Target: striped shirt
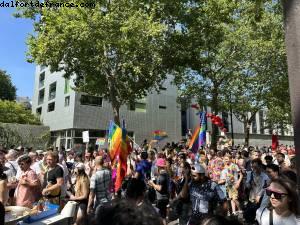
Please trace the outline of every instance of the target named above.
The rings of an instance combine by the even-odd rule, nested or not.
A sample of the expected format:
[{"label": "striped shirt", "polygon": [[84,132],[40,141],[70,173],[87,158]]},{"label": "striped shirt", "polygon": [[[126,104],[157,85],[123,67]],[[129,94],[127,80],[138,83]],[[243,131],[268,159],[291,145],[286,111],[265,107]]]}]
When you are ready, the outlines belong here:
[{"label": "striped shirt", "polygon": [[108,169],[104,168],[99,170],[94,174],[92,176],[90,182],[90,190],[94,192],[96,197],[95,208],[99,205],[103,203],[107,202],[111,200],[111,196],[109,191],[111,184],[111,173]]}]

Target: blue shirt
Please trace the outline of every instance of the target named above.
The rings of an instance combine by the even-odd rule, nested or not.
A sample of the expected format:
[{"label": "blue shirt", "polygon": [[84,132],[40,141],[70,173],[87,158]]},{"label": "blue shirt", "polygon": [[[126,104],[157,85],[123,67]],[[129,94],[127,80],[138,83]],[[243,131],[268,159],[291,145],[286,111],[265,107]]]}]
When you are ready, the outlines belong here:
[{"label": "blue shirt", "polygon": [[142,160],[137,166],[136,168],[136,172],[138,172],[140,176],[139,175],[139,179],[144,180],[145,178],[150,179],[151,177],[151,170],[152,164],[147,160]]}]

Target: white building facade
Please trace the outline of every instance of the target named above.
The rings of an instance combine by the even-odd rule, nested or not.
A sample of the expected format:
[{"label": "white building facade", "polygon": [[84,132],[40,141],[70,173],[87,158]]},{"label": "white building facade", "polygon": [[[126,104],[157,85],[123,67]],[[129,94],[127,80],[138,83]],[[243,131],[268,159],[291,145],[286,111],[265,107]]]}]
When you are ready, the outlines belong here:
[{"label": "white building facade", "polygon": [[[51,73],[48,68],[41,66],[37,66],[36,70],[32,108],[33,113],[39,115],[43,124],[49,126],[51,131],[52,143],[55,147],[63,146],[66,148],[70,148],[77,144],[82,144],[82,131],[88,130],[91,144],[93,144],[97,138],[106,136],[109,123],[113,118],[113,112],[110,103],[102,98],[76,92],[72,89],[73,84],[72,80],[68,80],[63,77],[63,72],[59,72]],[[145,138],[149,141],[152,139],[154,130],[162,130],[167,132],[168,136],[163,142],[176,142],[181,139],[181,112],[180,105],[177,104],[177,88],[170,83],[170,78],[164,84],[159,94],[154,92],[143,99],[141,99],[131,106],[127,105],[122,106],[120,110],[120,119],[125,120],[127,129],[130,135],[134,137],[136,143],[141,144]]]}]

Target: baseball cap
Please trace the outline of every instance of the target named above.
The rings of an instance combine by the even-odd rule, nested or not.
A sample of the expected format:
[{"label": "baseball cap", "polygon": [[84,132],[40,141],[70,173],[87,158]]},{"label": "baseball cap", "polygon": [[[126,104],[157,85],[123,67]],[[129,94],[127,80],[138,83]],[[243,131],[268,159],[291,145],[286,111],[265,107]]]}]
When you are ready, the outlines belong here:
[{"label": "baseball cap", "polygon": [[197,164],[192,167],[192,172],[201,174],[205,174],[206,172],[205,168],[201,165],[199,164]]},{"label": "baseball cap", "polygon": [[75,165],[75,168],[82,169],[86,168],[84,167],[86,166],[82,163],[77,163],[79,164]]}]

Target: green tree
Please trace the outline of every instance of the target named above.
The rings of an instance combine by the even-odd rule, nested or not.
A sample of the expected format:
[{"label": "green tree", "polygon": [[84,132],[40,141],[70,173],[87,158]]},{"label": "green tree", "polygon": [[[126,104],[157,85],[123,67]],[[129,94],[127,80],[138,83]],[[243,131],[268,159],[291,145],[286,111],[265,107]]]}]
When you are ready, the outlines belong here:
[{"label": "green tree", "polygon": [[19,11],[18,16],[33,18],[37,33],[28,39],[30,61],[39,64],[49,65],[52,71],[65,71],[65,78],[74,77],[76,90],[103,97],[110,101],[114,114],[114,121],[119,125],[119,112],[120,106],[126,103],[131,103],[153,90],[158,90],[168,71],[163,62],[162,50],[164,45],[167,28],[159,16],[159,1],[153,1],[151,5],[144,1],[136,1],[120,0],[116,1],[97,1],[95,8],[58,8],[54,10],[46,8],[39,10],[27,8]]},{"label": "green tree", "polygon": [[[176,28],[170,38],[170,46],[168,50],[172,64],[170,66],[176,65],[176,77],[175,81],[178,85],[181,91],[181,96],[184,100],[189,96],[197,99],[201,107],[206,106],[210,106],[213,113],[217,114],[224,109],[223,103],[224,95],[224,89],[231,81],[233,77],[233,72],[237,66],[233,63],[235,58],[239,51],[236,47],[233,39],[229,38],[235,21],[234,15],[237,3],[235,1],[225,0],[221,1],[217,0],[209,1],[193,1],[185,7],[185,13],[178,18],[181,25]],[[213,124],[212,135],[212,147],[216,147],[218,131],[218,127]]]},{"label": "green tree", "polygon": [[[232,107],[237,118],[244,124],[246,146],[249,141],[249,134],[250,126],[255,117],[256,111],[268,109],[271,113],[275,110],[286,110],[289,104],[284,98],[289,89],[285,90],[284,94],[280,95],[276,87],[286,87],[287,74],[285,61],[286,59],[283,42],[283,31],[281,11],[278,2],[264,3],[263,8],[255,2],[247,1],[236,1],[224,0],[222,1],[196,1],[188,7],[185,17],[181,18],[181,29],[173,34],[171,40],[172,46],[169,51],[175,60],[179,62],[177,68],[177,82],[181,90],[182,99],[186,99],[188,96],[196,98],[201,106],[210,106],[213,113],[217,114],[221,111],[228,110]],[[216,145],[218,127],[213,126],[212,139],[212,146]]]},{"label": "green tree", "polygon": [[13,101],[1,100],[0,101],[0,122],[6,123],[10,123],[29,124],[36,124],[36,125],[40,124],[40,122],[38,118],[33,115],[30,111],[24,108],[24,106]]},{"label": "green tree", "polygon": [[3,100],[15,100],[16,98],[16,87],[12,84],[10,75],[8,75],[6,71],[0,69],[0,99]]},{"label": "green tree", "polygon": [[256,7],[256,3],[247,1],[240,1],[239,12],[239,18],[236,23],[235,31],[231,33],[232,37],[236,39],[235,43],[241,51],[236,63],[240,65],[235,74],[235,78],[232,82],[227,91],[227,102],[231,102],[232,107],[235,115],[244,125],[245,141],[245,145],[249,146],[249,137],[251,124],[255,120],[255,116],[261,109],[267,112],[266,128],[271,129],[280,125],[286,125],[290,123],[290,111],[289,109],[290,103],[287,97],[289,92],[287,80],[288,80],[286,57],[284,42],[283,20],[280,3],[274,1],[264,3],[259,14],[259,19],[254,20],[257,11],[248,11]]}]

